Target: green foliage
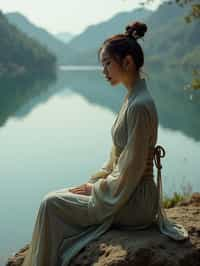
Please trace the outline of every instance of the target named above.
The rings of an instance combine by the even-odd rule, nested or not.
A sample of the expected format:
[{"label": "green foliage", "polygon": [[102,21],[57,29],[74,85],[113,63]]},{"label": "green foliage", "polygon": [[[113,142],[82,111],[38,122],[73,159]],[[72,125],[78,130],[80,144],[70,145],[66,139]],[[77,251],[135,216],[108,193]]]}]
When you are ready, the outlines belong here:
[{"label": "green foliage", "polygon": [[186,198],[180,193],[174,192],[173,196],[171,197],[169,197],[165,196],[163,200],[163,204],[164,208],[170,208],[175,206],[176,204]]},{"label": "green foliage", "polygon": [[192,88],[196,90],[199,89],[200,91],[200,69],[195,69],[193,72],[193,79],[191,85]]},{"label": "green foliage", "polygon": [[186,67],[188,66],[189,69],[192,65],[192,67],[197,69],[200,68],[200,45],[195,48],[189,53],[188,53],[182,58],[181,63],[184,67]]},{"label": "green foliage", "polygon": [[[169,4],[171,4],[175,3],[181,7],[183,7],[187,5],[190,6],[190,10],[188,14],[184,17],[186,22],[188,23],[192,22],[192,20],[200,18],[200,4],[196,2],[199,2],[195,0],[167,0],[163,2],[165,2]],[[148,4],[153,2],[156,0],[144,0],[146,1],[139,3],[144,6],[144,5],[148,5]]]},{"label": "green foliage", "polygon": [[192,192],[192,186],[189,184],[185,185],[183,185],[182,188],[182,192],[174,192],[172,197],[166,196],[166,194],[163,198],[163,204],[164,208],[171,208],[175,206],[176,206],[177,202],[178,204],[179,202],[187,199],[191,196]]},{"label": "green foliage", "polygon": [[55,64],[56,60],[55,56],[50,53],[46,48],[39,44],[34,40],[27,36],[23,33],[19,31],[16,27],[10,24],[2,13],[0,11],[0,72],[1,76],[8,75],[12,72],[18,72],[22,73],[27,72],[41,72],[43,73],[51,71],[55,68]]}]

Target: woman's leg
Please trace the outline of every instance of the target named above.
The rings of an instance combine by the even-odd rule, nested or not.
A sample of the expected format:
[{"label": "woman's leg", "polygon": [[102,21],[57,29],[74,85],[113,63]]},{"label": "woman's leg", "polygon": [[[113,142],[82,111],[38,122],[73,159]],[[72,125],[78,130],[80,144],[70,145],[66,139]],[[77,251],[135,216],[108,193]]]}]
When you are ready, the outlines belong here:
[{"label": "woman's leg", "polygon": [[89,219],[87,204],[89,197],[87,196],[75,194],[68,191],[68,188],[48,193],[43,199],[39,208],[33,232],[32,236],[32,240],[24,261],[22,266],[56,266],[58,259],[58,253],[59,247],[62,243],[63,239],[76,235],[83,231],[83,228],[89,226],[91,223]]},{"label": "woman's leg", "polygon": [[126,228],[140,229],[148,227],[154,222],[156,214],[157,214],[158,199],[158,195],[156,186],[154,182],[150,180],[149,181],[145,181],[140,184],[135,191],[131,196],[126,204],[119,211],[115,216],[113,224],[115,226],[113,227]]}]

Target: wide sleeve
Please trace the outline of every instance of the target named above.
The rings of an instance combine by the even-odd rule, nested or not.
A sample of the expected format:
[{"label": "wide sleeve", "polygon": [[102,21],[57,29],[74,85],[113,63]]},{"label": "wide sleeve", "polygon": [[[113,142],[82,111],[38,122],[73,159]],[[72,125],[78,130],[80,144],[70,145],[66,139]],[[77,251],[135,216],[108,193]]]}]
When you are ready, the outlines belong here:
[{"label": "wide sleeve", "polygon": [[122,151],[114,168],[112,172],[108,175],[106,179],[101,178],[93,185],[92,192],[92,196],[90,200],[90,205],[91,210],[96,217],[99,221],[113,214],[127,201],[138,185],[140,181],[145,167],[148,154],[149,140],[151,133],[150,121],[149,116],[148,110],[142,105],[131,105],[127,110],[127,124],[128,136],[127,143]]},{"label": "wide sleeve", "polygon": [[113,165],[116,157],[115,156],[115,147],[116,146],[112,145],[110,151],[108,159],[106,160],[98,171],[91,175],[90,179],[86,182],[90,183],[94,183],[100,178],[105,178],[111,173],[113,169]]}]

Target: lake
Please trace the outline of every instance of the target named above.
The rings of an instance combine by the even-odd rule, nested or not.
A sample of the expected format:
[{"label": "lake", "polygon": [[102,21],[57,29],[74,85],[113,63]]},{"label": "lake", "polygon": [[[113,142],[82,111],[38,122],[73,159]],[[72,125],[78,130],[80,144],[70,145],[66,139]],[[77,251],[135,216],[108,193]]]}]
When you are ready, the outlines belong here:
[{"label": "lake", "polygon": [[[4,80],[0,82],[1,93],[0,102],[1,107],[0,122],[0,165],[0,179],[1,183],[0,190],[0,260],[3,264],[9,255],[16,251],[30,241],[37,210],[41,200],[47,192],[70,186],[78,185],[87,182],[91,174],[97,171],[108,157],[111,145],[111,127],[119,110],[126,92],[122,86],[112,87],[103,77],[99,68],[91,67],[76,67],[62,66],[58,72],[56,79],[36,79],[32,78],[20,80]],[[155,100],[159,116],[158,144],[162,145],[166,151],[166,156],[161,162],[163,166],[162,173],[164,194],[171,196],[175,191],[181,192],[189,190],[200,191],[199,167],[200,149],[200,92],[187,89],[185,85],[192,78],[181,70],[161,70],[148,71],[147,85]]]}]

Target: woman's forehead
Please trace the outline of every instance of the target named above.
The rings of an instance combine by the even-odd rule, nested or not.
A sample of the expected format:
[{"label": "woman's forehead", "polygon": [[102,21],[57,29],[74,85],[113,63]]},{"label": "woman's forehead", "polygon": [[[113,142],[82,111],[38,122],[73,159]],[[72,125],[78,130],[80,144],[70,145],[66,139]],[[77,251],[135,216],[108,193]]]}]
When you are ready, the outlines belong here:
[{"label": "woman's forehead", "polygon": [[100,54],[100,58],[101,62],[103,62],[107,60],[108,59],[110,59],[110,55],[108,53],[106,48],[105,50],[105,46],[101,51]]}]

